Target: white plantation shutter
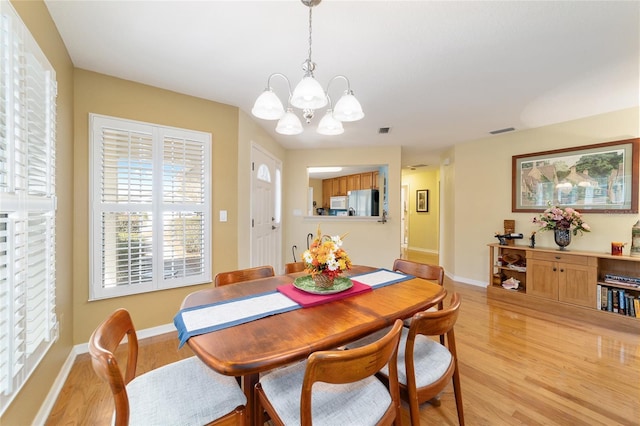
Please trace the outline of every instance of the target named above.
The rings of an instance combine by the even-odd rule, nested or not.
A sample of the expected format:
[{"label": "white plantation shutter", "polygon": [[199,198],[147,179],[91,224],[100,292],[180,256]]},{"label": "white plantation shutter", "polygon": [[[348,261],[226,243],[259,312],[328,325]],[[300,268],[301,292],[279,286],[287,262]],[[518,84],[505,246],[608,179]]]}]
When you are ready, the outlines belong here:
[{"label": "white plantation shutter", "polygon": [[211,281],[210,260],[211,256],[210,241],[210,182],[207,177],[210,173],[211,138],[209,134],[172,128],[91,114],[91,120],[92,195],[91,236],[92,258],[101,259],[100,263],[92,264],[91,298],[95,299],[139,293]]},{"label": "white plantation shutter", "polygon": [[55,72],[9,3],[4,0],[0,0],[0,264],[0,416],[58,336],[55,306],[55,132],[56,112],[55,101],[56,91]]}]

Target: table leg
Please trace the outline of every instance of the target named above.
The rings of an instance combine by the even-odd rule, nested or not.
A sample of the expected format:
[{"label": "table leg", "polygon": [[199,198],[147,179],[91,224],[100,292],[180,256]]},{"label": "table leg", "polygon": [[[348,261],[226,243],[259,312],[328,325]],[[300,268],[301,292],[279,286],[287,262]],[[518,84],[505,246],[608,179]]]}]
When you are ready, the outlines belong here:
[{"label": "table leg", "polygon": [[242,376],[241,381],[242,388],[247,400],[245,416],[246,422],[244,423],[248,426],[254,426],[254,409],[255,405],[254,394],[254,389],[255,385],[259,380],[259,374],[250,374]]}]

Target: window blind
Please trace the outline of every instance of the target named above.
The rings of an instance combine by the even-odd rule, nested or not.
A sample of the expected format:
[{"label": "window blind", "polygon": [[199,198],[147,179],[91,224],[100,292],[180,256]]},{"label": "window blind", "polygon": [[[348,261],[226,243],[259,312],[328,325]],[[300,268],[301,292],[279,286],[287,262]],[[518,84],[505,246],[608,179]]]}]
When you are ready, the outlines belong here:
[{"label": "window blind", "polygon": [[92,269],[91,297],[95,299],[133,294],[211,281],[210,261],[211,253],[210,172],[211,134],[173,128],[92,114],[90,118],[92,171],[92,195],[91,237],[92,257],[101,259],[99,266]]},{"label": "window blind", "polygon": [[0,168],[0,411],[1,415],[57,337],[58,329],[55,307],[55,156],[56,89],[55,72],[10,4],[5,0],[0,0]]}]

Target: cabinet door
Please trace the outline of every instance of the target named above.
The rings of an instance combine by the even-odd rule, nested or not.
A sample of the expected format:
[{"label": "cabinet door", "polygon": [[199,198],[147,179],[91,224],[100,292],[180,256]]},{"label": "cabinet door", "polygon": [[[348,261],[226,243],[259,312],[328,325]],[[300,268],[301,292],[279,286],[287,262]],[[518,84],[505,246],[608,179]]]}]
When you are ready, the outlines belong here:
[{"label": "cabinet door", "polygon": [[557,264],[553,262],[537,260],[529,260],[527,267],[527,294],[529,294],[554,300],[558,300],[558,285]]},{"label": "cabinet door", "polygon": [[339,191],[338,195],[343,196],[347,195],[347,178],[348,177],[345,176],[337,178],[338,182]]},{"label": "cabinet door", "polygon": [[597,273],[596,268],[587,266],[558,263],[558,299],[561,301],[592,308],[596,308]]},{"label": "cabinet door", "polygon": [[368,173],[363,173],[359,176],[361,176],[361,188],[364,189],[372,189],[373,187],[372,176],[372,172],[366,172]]},{"label": "cabinet door", "polygon": [[322,191],[323,191],[322,196],[322,207],[327,208],[329,208],[330,204],[330,198],[332,195],[332,179],[325,179],[323,180]]},{"label": "cabinet door", "polygon": [[333,178],[332,180],[331,178],[332,184],[332,191],[331,196],[337,196],[341,195],[340,190],[340,183],[339,178]]},{"label": "cabinet door", "polygon": [[356,175],[351,175],[347,176],[347,191],[360,190],[361,188],[361,178],[360,174],[354,174]]},{"label": "cabinet door", "polygon": [[373,172],[372,173],[372,181],[371,188],[374,189],[379,189],[379,172],[377,171]]}]

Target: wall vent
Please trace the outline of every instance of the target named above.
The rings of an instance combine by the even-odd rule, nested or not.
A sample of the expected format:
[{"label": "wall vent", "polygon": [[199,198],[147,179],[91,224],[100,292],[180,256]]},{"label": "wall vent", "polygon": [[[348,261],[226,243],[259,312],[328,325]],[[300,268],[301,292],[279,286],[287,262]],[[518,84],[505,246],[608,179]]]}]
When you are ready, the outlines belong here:
[{"label": "wall vent", "polygon": [[508,127],[510,128],[507,128],[491,131],[489,133],[494,135],[503,133],[510,132],[515,130],[516,129],[512,127]]},{"label": "wall vent", "polygon": [[388,134],[390,131],[390,127],[380,127],[378,131],[379,134]]}]

